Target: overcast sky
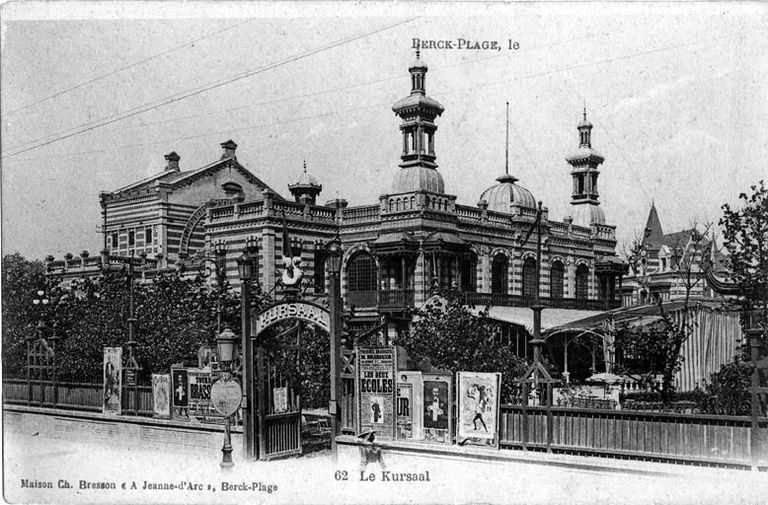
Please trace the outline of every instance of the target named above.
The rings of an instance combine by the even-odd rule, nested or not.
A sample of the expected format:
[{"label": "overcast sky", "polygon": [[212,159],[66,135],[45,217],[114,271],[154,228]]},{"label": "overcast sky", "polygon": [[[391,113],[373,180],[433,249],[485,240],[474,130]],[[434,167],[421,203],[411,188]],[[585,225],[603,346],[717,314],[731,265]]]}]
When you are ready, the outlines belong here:
[{"label": "overcast sky", "polygon": [[[301,172],[303,159],[323,184],[321,202],[339,196],[355,205],[372,204],[388,189],[399,162],[401,138],[391,105],[411,90],[407,68],[414,56],[411,39],[498,41],[503,50],[427,49],[421,57],[429,66],[426,91],[444,105],[445,111],[437,121],[436,151],[447,192],[457,195],[459,204],[475,205],[480,195],[504,170],[505,102],[510,101],[510,171],[550,209],[550,218],[560,220],[570,212],[571,177],[564,157],[579,144],[576,128],[584,102],[594,124],[593,146],[605,156],[598,187],[608,223],[616,225],[619,241],[629,240],[643,225],[654,200],[665,232],[684,228],[693,220],[718,220],[722,203],[731,202],[768,173],[768,10],[763,4],[585,4],[439,5],[365,4],[361,6],[227,3],[191,5],[171,2],[130,4],[28,4],[2,5],[2,254],[18,251],[31,258],[100,249],[98,191],[114,189],[162,170],[166,152],[179,152],[182,170],[195,169],[220,157],[219,143],[230,138],[238,142],[238,160],[283,195]],[[509,40],[519,43],[519,50],[508,49]]]}]

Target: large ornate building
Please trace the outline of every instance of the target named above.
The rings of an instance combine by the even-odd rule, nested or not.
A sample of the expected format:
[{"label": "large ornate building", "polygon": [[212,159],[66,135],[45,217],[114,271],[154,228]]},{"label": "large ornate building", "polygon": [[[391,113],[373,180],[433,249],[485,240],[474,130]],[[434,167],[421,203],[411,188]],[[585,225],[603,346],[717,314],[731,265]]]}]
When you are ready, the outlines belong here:
[{"label": "large ornate building", "polygon": [[[341,198],[317,204],[323,185],[304,168],[296,183],[288,186],[292,198],[284,198],[237,161],[235,142],[224,142],[220,159],[197,170],[181,171],[177,153],[166,154],[168,165],[164,172],[113,192],[101,194],[106,249],[121,256],[146,252],[150,269],[170,268],[225,241],[227,248],[227,275],[237,285],[236,259],[248,238],[256,238],[259,249],[259,281],[268,291],[279,284],[283,245],[283,225],[287,227],[295,254],[301,256],[310,295],[323,296],[327,281],[324,265],[324,245],[338,233],[343,245],[342,295],[361,323],[387,312],[396,313],[425,302],[434,287],[458,287],[466,293],[468,303],[508,307],[527,307],[532,303],[536,287],[536,234],[525,245],[522,240],[535,221],[540,202],[507,170],[471,205],[459,204],[445,186],[437,161],[437,122],[445,107],[427,95],[426,79],[428,67],[418,58],[409,66],[411,92],[392,106],[402,131],[401,162],[390,187],[384,188],[378,202],[354,207]],[[585,114],[578,126],[578,148],[566,158],[573,181],[572,215],[559,222],[550,218],[547,207],[541,207],[542,253],[540,296],[543,304],[557,309],[599,311],[619,306],[624,265],[616,256],[615,226],[607,224],[598,196],[598,168],[605,159],[592,146],[592,126]],[[97,270],[99,258],[83,258],[51,262],[53,269],[67,268],[66,278]]]}]

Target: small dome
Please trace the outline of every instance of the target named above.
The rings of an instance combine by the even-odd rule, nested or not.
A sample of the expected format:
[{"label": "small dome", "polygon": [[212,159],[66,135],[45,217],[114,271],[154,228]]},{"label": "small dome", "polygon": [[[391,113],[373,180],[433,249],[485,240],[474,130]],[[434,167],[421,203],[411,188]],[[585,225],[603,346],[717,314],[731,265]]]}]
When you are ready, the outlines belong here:
[{"label": "small dome", "polygon": [[409,71],[416,70],[414,69],[419,69],[428,70],[427,66],[424,62],[420,60],[420,57],[417,52],[417,56],[416,58],[409,66]]},{"label": "small dome", "polygon": [[394,193],[403,193],[417,191],[428,191],[436,193],[445,193],[444,181],[441,174],[435,169],[422,166],[411,166],[399,169],[393,180],[392,188]]},{"label": "small dome", "polygon": [[599,205],[589,204],[581,204],[579,205],[574,205],[573,214],[573,224],[576,225],[586,227],[590,227],[592,223],[605,224],[605,216],[603,210]]},{"label": "small dome", "polygon": [[480,199],[488,202],[488,209],[499,212],[510,213],[510,206],[516,206],[532,209],[537,209],[537,201],[528,189],[516,184],[517,179],[513,176],[507,174],[496,179],[499,183],[489,188],[482,193]]},{"label": "small dome", "polygon": [[300,176],[295,185],[300,185],[304,186],[308,185],[315,186],[321,186],[318,180],[314,175],[308,174],[305,170]]},{"label": "small dome", "polygon": [[586,117],[579,123],[577,128],[581,129],[584,128],[591,128],[594,126],[593,125],[588,119],[587,121]]}]

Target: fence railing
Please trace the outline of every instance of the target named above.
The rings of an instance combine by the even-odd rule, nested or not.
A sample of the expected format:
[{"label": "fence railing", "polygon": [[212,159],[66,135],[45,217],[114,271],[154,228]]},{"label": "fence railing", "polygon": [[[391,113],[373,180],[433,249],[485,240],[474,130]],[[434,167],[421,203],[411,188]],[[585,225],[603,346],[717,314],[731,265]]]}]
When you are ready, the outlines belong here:
[{"label": "fence railing", "polygon": [[[540,297],[540,303],[550,308],[555,308],[585,310],[598,310],[600,311],[613,309],[621,307],[621,300],[592,299],[588,299]],[[494,293],[475,293],[469,292],[465,294],[466,304],[482,306],[484,305],[516,307],[529,307],[534,305],[534,296],[515,295]]]},{"label": "fence railing", "polygon": [[[568,453],[579,453],[630,458],[744,467],[749,466],[756,460],[763,460],[762,466],[768,466],[768,418],[760,418],[758,433],[753,433],[749,416],[719,416],[588,409],[536,406],[502,405],[500,416],[500,445],[507,447]],[[756,459],[752,454],[752,436],[758,436]]]},{"label": "fence railing", "polygon": [[[3,402],[10,404],[30,405],[63,409],[100,412],[103,406],[103,389],[102,384],[61,382],[55,384],[51,381],[36,381],[29,385],[26,380],[3,379]],[[149,416],[153,415],[153,399],[151,386],[138,386],[134,387],[124,386],[122,396],[122,408],[124,413]]]},{"label": "fence railing", "polygon": [[378,302],[379,308],[399,308],[412,307],[414,304],[414,290],[410,289],[384,289],[379,291],[378,296]]}]

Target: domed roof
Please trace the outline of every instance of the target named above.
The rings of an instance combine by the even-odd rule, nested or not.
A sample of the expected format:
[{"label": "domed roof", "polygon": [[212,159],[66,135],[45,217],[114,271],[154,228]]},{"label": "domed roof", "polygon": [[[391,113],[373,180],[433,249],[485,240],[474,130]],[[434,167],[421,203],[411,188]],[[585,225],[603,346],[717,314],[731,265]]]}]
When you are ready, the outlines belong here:
[{"label": "domed roof", "polygon": [[499,183],[485,190],[482,194],[480,198],[488,202],[488,209],[499,212],[510,213],[510,206],[516,206],[532,209],[537,209],[536,199],[528,189],[516,184],[517,179],[513,175],[505,174],[496,179]]},{"label": "domed roof", "polygon": [[599,205],[587,204],[582,204],[578,205],[574,205],[573,214],[573,224],[585,227],[590,227],[592,223],[605,224],[605,216],[603,210]]},{"label": "domed roof", "polygon": [[409,71],[416,69],[422,69],[426,71],[428,68],[426,64],[422,61],[420,59],[420,52],[417,48],[416,53],[416,59],[411,63],[409,67]]},{"label": "domed roof", "polygon": [[304,161],[303,170],[297,182],[293,184],[289,185],[289,187],[303,187],[310,186],[321,187],[319,180],[314,176],[307,172],[307,166],[306,161]]},{"label": "domed roof", "polygon": [[435,169],[423,166],[409,166],[398,170],[393,180],[392,188],[394,193],[402,193],[422,190],[437,193],[445,193],[444,181],[441,174]]}]

